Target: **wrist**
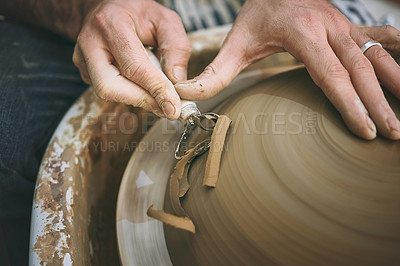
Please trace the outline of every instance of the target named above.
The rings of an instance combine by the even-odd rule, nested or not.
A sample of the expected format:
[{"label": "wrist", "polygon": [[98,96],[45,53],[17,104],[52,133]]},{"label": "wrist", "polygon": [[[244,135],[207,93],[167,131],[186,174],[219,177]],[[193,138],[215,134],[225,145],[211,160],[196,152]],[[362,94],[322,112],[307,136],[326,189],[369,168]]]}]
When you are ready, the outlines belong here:
[{"label": "wrist", "polygon": [[72,40],[76,41],[76,39],[83,25],[88,14],[102,2],[104,2],[104,0],[90,0],[82,1],[78,0],[79,4],[75,7],[77,8],[76,12],[73,12],[77,15],[69,19],[71,20],[66,22],[61,25],[60,25],[59,29],[57,29],[61,34]]}]

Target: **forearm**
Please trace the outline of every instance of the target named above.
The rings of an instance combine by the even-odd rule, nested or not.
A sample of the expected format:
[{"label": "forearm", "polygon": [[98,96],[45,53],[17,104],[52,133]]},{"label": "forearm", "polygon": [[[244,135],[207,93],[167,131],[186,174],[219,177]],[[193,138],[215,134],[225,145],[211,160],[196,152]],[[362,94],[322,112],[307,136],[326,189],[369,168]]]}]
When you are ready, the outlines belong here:
[{"label": "forearm", "polygon": [[40,27],[50,30],[70,39],[75,40],[78,34],[84,19],[87,13],[94,5],[103,0],[11,0],[7,1],[0,1],[0,14],[9,17],[15,18],[24,22],[33,24]]}]

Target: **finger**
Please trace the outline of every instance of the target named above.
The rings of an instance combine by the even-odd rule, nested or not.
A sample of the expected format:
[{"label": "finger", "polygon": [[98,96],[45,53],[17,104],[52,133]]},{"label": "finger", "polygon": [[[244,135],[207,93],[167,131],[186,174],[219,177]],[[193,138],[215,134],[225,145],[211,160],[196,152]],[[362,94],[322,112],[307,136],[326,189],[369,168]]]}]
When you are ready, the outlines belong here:
[{"label": "finger", "polygon": [[97,95],[101,98],[110,101],[120,102],[142,108],[152,112],[159,116],[163,117],[164,115],[154,98],[146,91],[121,75],[119,71],[112,63],[112,56],[105,50],[97,48],[98,49],[88,49],[85,53],[85,60],[92,83]]},{"label": "finger", "polygon": [[320,87],[331,102],[340,113],[343,119],[351,131],[357,135],[365,139],[372,139],[376,137],[376,129],[374,124],[368,115],[368,113],[356,92],[351,82],[349,74],[343,66],[329,45],[326,38],[321,37],[315,40],[305,41],[302,46],[297,45],[292,47],[287,47],[288,51],[298,58],[303,61],[314,82]]},{"label": "finger", "polygon": [[385,136],[392,139],[396,139],[400,138],[400,131],[397,130],[397,126],[393,129],[393,121],[397,125],[397,119],[394,113],[390,107],[384,95],[381,87],[377,79],[373,68],[370,62],[363,54],[359,47],[349,35],[339,34],[335,34],[328,34],[329,42],[338,57],[343,65],[347,70],[349,72],[352,83],[357,93],[367,109],[370,116],[377,126],[380,133]]},{"label": "finger", "polygon": [[191,53],[191,46],[179,16],[175,12],[171,11],[166,14],[166,16],[164,20],[157,19],[156,33],[158,45],[158,50],[161,56],[161,64],[164,72],[167,76],[174,84],[187,79],[187,66]]},{"label": "finger", "polygon": [[141,42],[136,34],[132,24],[121,20],[116,29],[112,23],[106,31],[106,37],[111,53],[116,60],[117,66],[122,75],[149,92],[151,96],[155,99],[162,110],[168,119],[173,120],[177,119],[180,114],[180,98],[173,85],[163,73],[153,65],[149,59]]},{"label": "finger", "polygon": [[[243,30],[239,27],[234,26],[228,35],[221,49],[216,57],[205,69],[201,74],[193,79],[175,84],[175,87],[181,97],[190,100],[203,100],[212,97],[227,86],[246,66],[255,61],[276,52],[269,49],[265,49],[256,56],[252,57],[247,54],[248,49],[248,45],[251,41],[248,31]],[[256,49],[251,49],[252,51],[256,51]]]},{"label": "finger", "polygon": [[85,61],[84,61],[82,53],[78,45],[75,45],[73,56],[73,62],[75,66],[79,69],[81,76],[82,80],[86,83],[90,85],[91,85],[91,81],[88,73]]},{"label": "finger", "polygon": [[[373,46],[364,53],[364,54],[369,60],[372,64],[378,77],[382,84],[390,90],[396,97],[400,99],[400,67],[392,57],[382,48],[378,46]],[[368,36],[357,30],[352,30],[352,37],[360,47],[367,42],[371,40]]]},{"label": "finger", "polygon": [[[384,26],[366,27],[358,28],[358,29],[365,33],[368,36],[372,39],[377,41],[381,43],[385,49],[400,55],[400,31],[395,28],[395,27],[388,25]],[[353,32],[355,31],[354,29]]]}]

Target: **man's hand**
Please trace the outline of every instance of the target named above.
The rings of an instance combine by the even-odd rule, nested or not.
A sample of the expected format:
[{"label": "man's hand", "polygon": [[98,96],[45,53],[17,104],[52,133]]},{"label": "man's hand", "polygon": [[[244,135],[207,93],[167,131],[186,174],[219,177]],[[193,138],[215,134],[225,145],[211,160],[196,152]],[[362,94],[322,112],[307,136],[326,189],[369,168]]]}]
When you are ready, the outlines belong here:
[{"label": "man's hand", "polygon": [[[78,67],[85,82],[92,84],[98,96],[106,100],[120,102],[143,108],[160,116],[164,116],[171,120],[179,118],[180,112],[180,98],[172,84],[187,79],[187,64],[191,53],[190,44],[179,16],[174,12],[151,0],[118,0],[102,2],[87,15],[81,31],[78,37],[73,57],[74,64]],[[150,62],[143,45],[149,45],[157,48],[161,56],[161,62],[165,75]]]},{"label": "man's hand", "polygon": [[248,0],[242,8],[233,26],[218,55],[202,74],[192,80],[178,83],[175,87],[182,98],[192,100],[200,100],[208,98],[216,94],[230,83],[240,71],[253,62],[278,52],[287,51],[304,63],[313,80],[324,92],[341,114],[345,122],[354,133],[366,139],[372,139],[376,137],[376,126],[384,136],[393,139],[400,139],[400,124],[385,98],[377,78],[400,99],[400,68],[385,50],[377,46],[372,47],[363,54],[360,49],[362,45],[374,38],[385,40],[381,35],[389,35],[391,40],[398,40],[394,44],[386,39],[392,47],[385,47],[399,50],[400,44],[400,32],[392,28],[382,28],[378,31],[371,29],[361,30],[353,25],[335,8],[325,0]]}]

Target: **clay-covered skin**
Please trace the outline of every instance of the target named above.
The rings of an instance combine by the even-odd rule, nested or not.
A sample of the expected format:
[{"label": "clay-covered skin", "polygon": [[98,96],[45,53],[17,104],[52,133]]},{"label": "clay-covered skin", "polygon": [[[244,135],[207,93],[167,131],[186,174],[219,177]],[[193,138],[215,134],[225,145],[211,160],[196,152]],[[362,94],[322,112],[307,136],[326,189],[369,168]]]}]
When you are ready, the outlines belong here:
[{"label": "clay-covered skin", "polygon": [[[315,86],[306,71],[302,69],[279,75],[259,84],[253,88],[230,99],[216,112],[230,117],[233,121],[227,137],[221,162],[219,179],[216,189],[202,186],[207,153],[193,161],[189,174],[190,189],[182,201],[183,207],[196,226],[196,235],[164,225],[169,254],[174,265],[391,265],[400,263],[400,142],[388,140],[379,135],[375,141],[365,141],[354,135],[347,129],[339,114],[328,101],[319,88]],[[389,103],[399,118],[400,102],[388,94]],[[170,211],[169,200],[166,194],[165,210]]]}]

